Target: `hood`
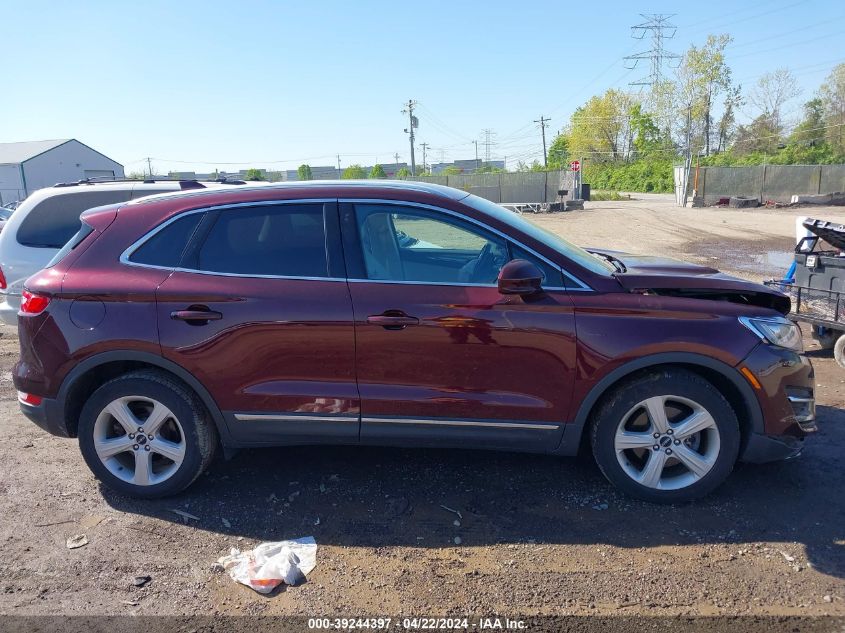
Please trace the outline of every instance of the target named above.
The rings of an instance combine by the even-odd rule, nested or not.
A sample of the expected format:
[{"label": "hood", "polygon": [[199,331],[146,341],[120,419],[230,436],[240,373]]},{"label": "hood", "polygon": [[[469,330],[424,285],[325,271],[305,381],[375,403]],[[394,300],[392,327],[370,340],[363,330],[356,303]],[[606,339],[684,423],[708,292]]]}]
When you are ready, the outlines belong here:
[{"label": "hood", "polygon": [[786,315],[792,306],[789,297],[774,289],[761,284],[725,274],[712,267],[694,264],[666,257],[634,255],[622,252],[602,249],[586,249],[590,252],[612,258],[624,265],[625,270],[614,275],[623,288],[631,292],[650,292],[660,295],[719,300],[773,309]]}]

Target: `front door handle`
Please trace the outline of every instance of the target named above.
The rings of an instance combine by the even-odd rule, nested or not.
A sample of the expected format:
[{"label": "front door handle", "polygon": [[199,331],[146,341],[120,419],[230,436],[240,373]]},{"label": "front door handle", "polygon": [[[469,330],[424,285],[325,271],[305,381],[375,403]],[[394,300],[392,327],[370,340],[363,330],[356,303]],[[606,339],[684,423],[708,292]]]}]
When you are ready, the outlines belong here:
[{"label": "front door handle", "polygon": [[400,330],[410,325],[419,325],[419,319],[415,317],[409,316],[399,311],[389,311],[383,314],[368,316],[367,323],[381,326],[389,330]]},{"label": "front door handle", "polygon": [[218,320],[222,319],[222,313],[206,309],[186,309],[171,312],[171,318],[175,320],[182,320],[190,323],[193,322],[198,324],[202,323],[203,324],[213,320]]}]

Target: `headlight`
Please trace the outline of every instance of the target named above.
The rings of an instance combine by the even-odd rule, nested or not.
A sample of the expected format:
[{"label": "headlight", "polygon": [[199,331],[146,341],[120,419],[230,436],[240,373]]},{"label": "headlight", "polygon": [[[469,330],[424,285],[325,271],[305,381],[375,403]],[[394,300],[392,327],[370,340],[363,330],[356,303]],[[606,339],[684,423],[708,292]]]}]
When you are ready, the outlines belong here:
[{"label": "headlight", "polygon": [[801,331],[798,325],[784,317],[739,317],[739,321],[763,340],[777,346],[793,350],[799,352],[803,352],[803,343]]}]

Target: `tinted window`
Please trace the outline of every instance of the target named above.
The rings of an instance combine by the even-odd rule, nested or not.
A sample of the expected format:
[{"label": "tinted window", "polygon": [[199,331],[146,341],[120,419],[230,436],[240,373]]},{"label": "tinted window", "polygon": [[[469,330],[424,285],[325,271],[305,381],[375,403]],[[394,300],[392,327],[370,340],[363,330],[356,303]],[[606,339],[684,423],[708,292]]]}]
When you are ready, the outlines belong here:
[{"label": "tinted window", "polygon": [[131,190],[98,189],[86,192],[53,196],[42,201],[30,210],[18,229],[17,240],[22,245],[36,247],[60,248],[79,230],[81,223],[79,216],[84,211],[94,207],[122,202],[130,199]]},{"label": "tinted window", "polygon": [[128,259],[132,262],[157,266],[172,267],[178,266],[188,243],[203,215],[202,213],[194,213],[179,218],[165,226],[140,246]]},{"label": "tinted window", "polygon": [[554,249],[584,268],[596,274],[604,276],[611,276],[615,271],[614,266],[608,262],[595,256],[555,234],[531,222],[521,215],[512,212],[497,204],[471,194],[461,200],[462,203],[489,214],[493,217],[521,231]]},{"label": "tinted window", "polygon": [[204,271],[253,275],[294,276],[303,277],[328,277],[325,228],[322,204],[282,204],[284,205],[222,210],[198,253],[197,268]]},{"label": "tinted window", "polygon": [[59,262],[80,244],[94,231],[93,227],[83,222],[79,230],[54,256],[44,268],[49,268],[54,266]]},{"label": "tinted window", "polygon": [[513,246],[511,252],[513,259],[523,259],[531,262],[537,266],[543,274],[543,286],[550,288],[561,288],[566,286],[562,272],[558,268],[551,265],[545,261],[517,246]]},{"label": "tinted window", "polygon": [[392,205],[365,205],[356,205],[356,214],[365,268],[369,279],[399,281],[495,284],[499,270],[509,259],[506,242],[456,218],[435,212]]}]

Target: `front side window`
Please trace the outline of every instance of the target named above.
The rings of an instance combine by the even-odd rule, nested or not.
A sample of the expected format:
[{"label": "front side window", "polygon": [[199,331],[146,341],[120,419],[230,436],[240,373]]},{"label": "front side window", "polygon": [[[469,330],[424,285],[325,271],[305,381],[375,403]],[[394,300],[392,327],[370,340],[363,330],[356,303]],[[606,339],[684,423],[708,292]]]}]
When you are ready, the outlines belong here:
[{"label": "front side window", "polygon": [[23,246],[61,249],[77,232],[81,225],[80,214],[91,208],[128,201],[131,195],[131,189],[116,190],[104,187],[99,189],[54,195],[43,200],[30,210],[18,229],[17,240]]},{"label": "front side window", "polygon": [[262,275],[286,277],[328,277],[325,224],[322,204],[280,204],[262,206],[233,208],[220,211],[214,224],[197,253],[193,265],[200,271],[247,275]]},{"label": "front side window", "polygon": [[503,239],[489,234],[468,223],[428,210],[392,205],[362,204],[356,206],[356,216],[367,277],[373,280],[467,284],[495,284],[500,268],[509,260],[508,245]]}]

